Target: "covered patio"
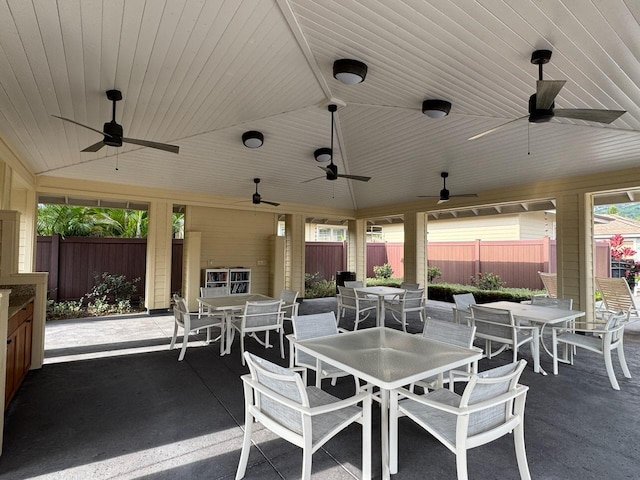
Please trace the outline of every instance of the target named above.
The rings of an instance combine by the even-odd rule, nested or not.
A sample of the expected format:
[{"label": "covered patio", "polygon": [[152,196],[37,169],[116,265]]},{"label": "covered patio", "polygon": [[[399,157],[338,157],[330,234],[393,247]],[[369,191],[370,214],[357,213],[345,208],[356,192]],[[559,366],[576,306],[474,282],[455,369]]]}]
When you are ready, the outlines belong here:
[{"label": "covered patio", "polygon": [[[103,317],[105,318],[49,322],[47,326],[45,368],[31,372],[7,413],[4,450],[0,467],[0,479],[230,479],[234,477],[240,452],[244,414],[240,376],[248,371],[240,365],[237,340],[230,356],[220,357],[216,343],[205,347],[200,341],[188,349],[184,362],[177,362],[178,350],[167,350],[173,326],[173,316]],[[629,479],[637,477],[637,399],[640,392],[640,330],[627,328],[626,339],[627,360],[634,379],[620,379],[621,391],[612,391],[600,356],[581,351],[573,367],[562,365],[558,376],[534,374],[529,364],[520,381],[530,387],[525,413],[525,438],[532,479]],[[400,420],[398,479],[455,478],[455,459],[442,445],[405,418]],[[301,465],[301,450],[261,429],[250,457],[246,478],[299,478]],[[359,479],[361,434],[358,426],[350,426],[314,455],[313,479]],[[470,479],[516,478],[517,472],[513,442],[510,436],[469,452]],[[335,309],[335,299],[304,300],[299,311],[302,315]],[[379,433],[379,409],[374,406],[373,453],[373,477],[380,477]],[[433,318],[451,319],[450,305],[429,301],[426,312]],[[340,397],[352,395],[353,384],[347,377],[331,388],[327,379],[324,388]],[[252,341],[247,349],[283,365],[276,348],[267,351]],[[480,362],[480,370],[511,361],[508,353]],[[409,321],[409,332],[418,332],[422,326],[414,317]],[[544,356],[541,363],[550,371],[551,358]],[[342,324],[349,329],[353,319],[348,316]],[[522,357],[531,361],[525,348]]]}]

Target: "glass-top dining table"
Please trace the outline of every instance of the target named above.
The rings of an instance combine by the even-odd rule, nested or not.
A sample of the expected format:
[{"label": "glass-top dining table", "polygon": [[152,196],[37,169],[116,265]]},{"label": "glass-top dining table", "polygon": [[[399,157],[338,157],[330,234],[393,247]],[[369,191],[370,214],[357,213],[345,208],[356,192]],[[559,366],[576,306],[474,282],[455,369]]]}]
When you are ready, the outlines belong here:
[{"label": "glass-top dining table", "polygon": [[419,335],[413,335],[385,327],[376,327],[296,342],[297,348],[315,357],[321,362],[325,362],[341,369],[370,384],[379,388],[381,407],[381,437],[382,479],[389,479],[391,474],[397,473],[397,428],[389,429],[389,400],[393,390],[410,384],[416,381],[467,365],[482,358],[482,351],[478,349],[467,349],[427,339]]},{"label": "glass-top dining table", "polygon": [[274,298],[259,294],[246,294],[234,294],[211,297],[198,297],[197,301],[205,307],[210,312],[221,312],[224,316],[224,325],[221,337],[221,342],[223,342],[223,346],[221,355],[231,354],[231,345],[233,341],[233,331],[231,324],[234,312],[242,311],[247,301],[257,301],[274,300]]},{"label": "glass-top dining table", "polygon": [[389,300],[402,294],[406,291],[402,288],[383,286],[372,286],[370,287],[364,287],[356,288],[355,290],[365,293],[370,296],[374,296],[377,298],[376,313],[376,326],[380,327],[385,325],[385,305],[384,303],[385,299]]}]

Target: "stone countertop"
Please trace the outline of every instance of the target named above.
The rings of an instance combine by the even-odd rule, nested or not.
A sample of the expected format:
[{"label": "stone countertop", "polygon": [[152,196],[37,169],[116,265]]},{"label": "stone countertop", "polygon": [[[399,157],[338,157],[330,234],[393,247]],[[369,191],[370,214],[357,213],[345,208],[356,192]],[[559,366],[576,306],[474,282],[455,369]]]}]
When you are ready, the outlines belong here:
[{"label": "stone countertop", "polygon": [[36,297],[33,295],[19,295],[15,296],[10,294],[8,312],[8,318],[10,318],[16,313],[21,310],[24,306],[34,299]]}]

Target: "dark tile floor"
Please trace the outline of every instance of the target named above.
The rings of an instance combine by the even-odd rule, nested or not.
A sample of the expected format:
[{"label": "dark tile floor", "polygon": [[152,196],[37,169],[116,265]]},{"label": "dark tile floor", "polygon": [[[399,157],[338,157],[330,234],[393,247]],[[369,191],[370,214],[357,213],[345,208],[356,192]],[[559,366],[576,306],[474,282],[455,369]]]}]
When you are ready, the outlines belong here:
[{"label": "dark tile floor", "polygon": [[[174,320],[169,316],[141,316],[50,322],[47,327],[46,346],[47,364],[40,370],[31,372],[5,415],[4,451],[0,459],[0,479],[233,479],[240,451],[244,413],[240,376],[247,371],[241,364],[236,340],[232,354],[220,358],[217,343],[206,347],[199,341],[189,348],[184,362],[177,362],[178,350],[167,350]],[[640,329],[632,328],[626,334],[626,353],[633,380],[618,375],[621,391],[611,390],[601,357],[581,351],[575,366],[560,365],[560,376],[534,374],[528,366],[520,382],[530,386],[525,419],[526,447],[533,479],[640,479],[638,448],[640,434]],[[456,479],[455,460],[450,452],[406,418],[400,420],[399,479]],[[261,428],[255,435],[246,478],[299,478],[301,465],[300,450]],[[359,478],[361,460],[361,431],[352,425],[314,455],[313,478],[332,479]],[[469,452],[470,479],[510,479],[518,477],[512,438],[508,436]],[[374,406],[373,457],[374,476],[380,476],[379,433],[379,414]],[[303,301],[299,314],[335,309],[335,299]],[[324,388],[345,398],[354,391],[351,379],[343,379],[333,388],[327,383]],[[428,315],[438,318],[451,318],[449,306],[429,301]],[[283,364],[276,349],[265,350],[250,340],[247,349]],[[510,353],[481,363],[481,370],[509,361]],[[418,332],[421,324],[416,318],[410,320],[410,331]],[[551,372],[551,358],[544,356],[541,365]],[[348,329],[351,325],[348,318],[343,323]]]}]

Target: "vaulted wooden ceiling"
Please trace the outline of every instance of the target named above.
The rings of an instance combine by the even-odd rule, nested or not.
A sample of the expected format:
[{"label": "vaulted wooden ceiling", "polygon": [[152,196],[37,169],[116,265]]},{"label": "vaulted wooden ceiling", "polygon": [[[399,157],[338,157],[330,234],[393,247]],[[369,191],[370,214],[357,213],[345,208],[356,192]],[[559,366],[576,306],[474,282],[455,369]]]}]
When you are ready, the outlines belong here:
[{"label": "vaulted wooden ceiling", "polygon": [[[452,194],[475,192],[560,177],[636,167],[640,149],[640,3],[630,0],[585,1],[519,0],[351,2],[324,0],[67,0],[49,1],[0,0],[0,137],[35,175],[47,175],[227,195],[230,203],[253,194],[253,177],[261,177],[260,192],[267,200],[357,209],[413,201],[417,195],[437,195],[442,186],[441,171],[449,171],[447,186]],[[529,60],[535,49],[553,50],[551,62],[544,67],[545,79],[568,80],[556,99],[556,108],[620,109],[628,111],[610,125],[563,119],[535,125],[523,119],[478,140],[466,140],[471,136],[527,114],[528,97],[535,92],[538,70]],[[179,145],[179,155],[137,146],[106,147],[95,153],[80,153],[81,149],[100,140],[99,134],[51,116],[60,115],[101,130],[112,111],[104,92],[115,87],[124,93],[116,114],[126,136]],[[371,182],[306,180],[323,175],[313,157],[314,149],[330,146],[330,115],[325,107],[332,102],[338,104],[334,157],[340,173],[372,176]],[[344,85],[332,77],[333,61],[351,57],[369,65],[366,80],[360,85]],[[444,99],[453,103],[449,117],[428,119],[420,110],[424,99]],[[260,149],[246,149],[240,137],[247,130],[261,130],[266,140]]]}]

